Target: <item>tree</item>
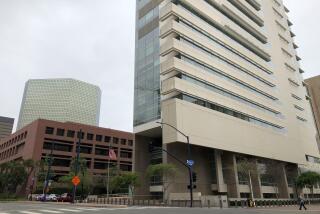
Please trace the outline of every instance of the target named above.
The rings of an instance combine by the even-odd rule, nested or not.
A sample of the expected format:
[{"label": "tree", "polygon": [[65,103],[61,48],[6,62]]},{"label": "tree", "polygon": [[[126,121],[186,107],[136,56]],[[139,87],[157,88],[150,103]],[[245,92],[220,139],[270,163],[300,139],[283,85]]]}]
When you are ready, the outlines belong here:
[{"label": "tree", "polygon": [[281,163],[273,160],[266,160],[265,163],[265,167],[264,169],[260,169],[260,173],[266,177],[269,181],[269,185],[270,185],[273,187],[276,194],[277,200],[279,197],[279,185],[277,181],[279,176],[280,175],[284,172],[282,170],[281,166],[282,167]]},{"label": "tree", "polygon": [[10,193],[14,194],[17,192],[17,188],[23,184],[25,183],[28,178],[28,172],[26,167],[24,166],[23,161],[11,161],[1,165],[0,169],[1,167],[0,173],[1,171],[0,177],[1,177],[0,181],[1,189],[6,193]]},{"label": "tree", "polygon": [[177,169],[175,165],[171,164],[161,163],[162,164],[150,165],[147,169],[147,174],[148,178],[158,177],[161,179],[163,188],[163,198],[165,199],[167,195],[167,191],[177,173]]},{"label": "tree", "polygon": [[312,171],[308,171],[303,173],[302,173],[298,176],[296,180],[296,185],[301,188],[302,188],[306,187],[310,189],[312,197],[313,199],[314,186],[318,183],[320,182],[320,174],[317,173]]},{"label": "tree", "polygon": [[133,172],[123,172],[118,175],[115,176],[110,179],[110,186],[112,190],[118,191],[122,189],[129,189],[132,194],[134,194],[134,188],[138,186],[140,183],[139,184],[139,179],[137,173]]},{"label": "tree", "polygon": [[[78,176],[80,179],[81,194],[83,197],[83,194],[89,194],[92,190],[93,186],[93,182],[91,174],[88,172],[87,165],[87,160],[83,158],[80,157],[78,163]],[[72,178],[75,176],[76,166],[76,160],[77,159],[73,158],[70,165],[70,170],[69,174],[66,175],[59,178],[58,182],[61,184],[69,184],[70,190],[73,186],[72,182]]]},{"label": "tree", "polygon": [[245,177],[248,182],[249,188],[250,186],[250,191],[251,199],[254,200],[253,190],[252,183],[252,175],[255,173],[257,173],[257,167],[256,160],[254,159],[243,158],[237,162],[237,169],[239,174],[240,172],[240,175]]}]

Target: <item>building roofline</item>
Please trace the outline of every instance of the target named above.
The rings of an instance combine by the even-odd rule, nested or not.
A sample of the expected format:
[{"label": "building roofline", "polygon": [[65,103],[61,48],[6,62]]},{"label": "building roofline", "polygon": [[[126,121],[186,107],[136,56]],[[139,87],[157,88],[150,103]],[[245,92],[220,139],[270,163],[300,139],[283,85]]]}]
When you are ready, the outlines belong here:
[{"label": "building roofline", "polygon": [[14,122],[14,118],[7,117],[1,116],[0,117],[0,122],[11,123],[13,124]]}]

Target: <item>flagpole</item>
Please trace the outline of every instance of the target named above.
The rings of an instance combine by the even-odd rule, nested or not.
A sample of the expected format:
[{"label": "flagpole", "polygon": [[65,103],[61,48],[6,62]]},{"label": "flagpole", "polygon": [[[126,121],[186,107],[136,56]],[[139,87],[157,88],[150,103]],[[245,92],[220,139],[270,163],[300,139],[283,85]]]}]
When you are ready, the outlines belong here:
[{"label": "flagpole", "polygon": [[110,155],[111,143],[111,138],[109,144],[108,155],[109,156],[108,159],[107,169],[108,167],[107,172],[107,200],[109,197],[109,185],[110,171],[110,157],[111,159]]}]

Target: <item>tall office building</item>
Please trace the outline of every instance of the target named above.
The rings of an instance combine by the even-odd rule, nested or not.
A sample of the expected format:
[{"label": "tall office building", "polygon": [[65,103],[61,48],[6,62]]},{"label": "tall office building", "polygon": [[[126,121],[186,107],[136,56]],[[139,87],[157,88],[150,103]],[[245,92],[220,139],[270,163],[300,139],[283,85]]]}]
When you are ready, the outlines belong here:
[{"label": "tall office building", "polygon": [[14,119],[12,118],[4,117],[0,116],[0,139],[5,137],[11,134],[12,132],[13,125],[14,123]]},{"label": "tall office building", "polygon": [[[247,197],[251,191],[247,177],[242,175],[239,165],[244,159],[256,165],[252,179],[253,192],[254,198],[266,198],[275,197],[286,198],[294,196],[293,179],[297,174],[299,165],[307,164],[308,160],[318,160],[319,154],[315,137],[316,132],[304,83],[297,53],[298,46],[293,41],[294,34],[290,28],[292,24],[287,16],[288,10],[280,0],[137,0],[136,25],[136,44],[134,126],[136,137],[135,170],[143,176],[146,169],[150,164],[163,163],[174,163],[180,172],[171,183],[168,189],[168,193],[188,193],[188,172],[185,167],[166,154],[153,149],[151,153],[148,149],[151,142],[154,146],[163,148],[183,161],[191,158],[194,162],[193,170],[197,175],[196,187],[193,191],[206,195],[227,195],[232,198]],[[144,180],[151,185],[142,186],[136,193],[161,195],[163,191],[161,179],[153,177],[152,181]],[[191,146],[191,157],[188,156],[186,138],[168,125],[159,126],[159,121],[173,126],[189,137]]]},{"label": "tall office building", "polygon": [[310,99],[314,117],[317,130],[318,134],[317,132],[318,147],[320,151],[320,75],[314,77],[306,79],[305,81],[307,85],[309,98]]},{"label": "tall office building", "polygon": [[101,92],[100,87],[73,79],[33,79],[35,80],[30,80],[26,83],[18,121],[17,130],[40,118],[62,122],[73,122],[97,126],[99,125],[100,106],[101,96]]}]

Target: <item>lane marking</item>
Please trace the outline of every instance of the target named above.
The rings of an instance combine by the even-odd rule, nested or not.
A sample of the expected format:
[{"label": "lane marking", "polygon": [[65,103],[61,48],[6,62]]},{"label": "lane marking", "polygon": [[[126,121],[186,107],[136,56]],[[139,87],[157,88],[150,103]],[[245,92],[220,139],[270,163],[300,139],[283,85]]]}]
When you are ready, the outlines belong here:
[{"label": "lane marking", "polygon": [[70,212],[83,212],[80,210],[66,209],[61,209],[63,208],[59,209],[58,210]]},{"label": "lane marking", "polygon": [[41,214],[41,213],[29,211],[19,211],[20,213],[29,214]]},{"label": "lane marking", "polygon": [[75,209],[87,211],[96,211],[104,209],[102,208],[92,208],[80,207],[76,207]]},{"label": "lane marking", "polygon": [[47,213],[63,213],[63,212],[52,210],[39,210],[39,211]]}]

